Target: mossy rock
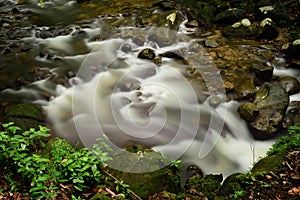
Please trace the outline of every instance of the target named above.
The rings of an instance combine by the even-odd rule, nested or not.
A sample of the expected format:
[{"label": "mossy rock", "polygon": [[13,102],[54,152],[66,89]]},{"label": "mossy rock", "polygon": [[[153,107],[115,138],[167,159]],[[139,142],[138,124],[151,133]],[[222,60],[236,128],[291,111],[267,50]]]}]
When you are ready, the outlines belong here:
[{"label": "mossy rock", "polygon": [[129,188],[143,199],[151,195],[165,190],[171,192],[177,192],[179,189],[179,184],[174,181],[179,173],[179,168],[178,172],[174,172],[174,169],[167,163],[170,163],[170,160],[158,152],[147,150],[148,151],[133,153],[127,152],[118,155],[108,162],[107,170],[116,177],[120,180],[122,180],[131,187]]},{"label": "mossy rock", "polygon": [[44,122],[46,120],[46,116],[42,108],[39,106],[33,104],[27,103],[20,103],[22,104],[12,105],[10,106],[7,111],[5,117],[6,118],[12,117],[17,118],[23,118],[35,120],[40,122]]},{"label": "mossy rock", "polygon": [[243,189],[241,183],[240,176],[244,174],[238,173],[234,173],[226,178],[223,183],[218,192],[219,195],[224,196],[229,196],[227,195],[232,194],[236,191],[241,191]]},{"label": "mossy rock", "polygon": [[37,130],[38,130],[40,125],[41,125],[41,123],[33,119],[24,118],[8,117],[9,118],[5,118],[4,123],[6,123],[13,122],[15,126],[18,126],[22,131],[29,130],[32,128],[36,129]]},{"label": "mossy rock", "polygon": [[283,157],[280,155],[270,155],[272,156],[268,156],[262,159],[255,164],[252,169],[251,172],[253,176],[259,175],[262,173],[273,171],[279,171],[282,167]]}]

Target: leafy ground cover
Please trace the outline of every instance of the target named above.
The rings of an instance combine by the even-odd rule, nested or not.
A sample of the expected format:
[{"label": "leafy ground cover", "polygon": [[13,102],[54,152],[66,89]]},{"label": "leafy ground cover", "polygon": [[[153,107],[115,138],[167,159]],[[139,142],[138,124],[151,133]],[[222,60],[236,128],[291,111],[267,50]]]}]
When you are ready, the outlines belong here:
[{"label": "leafy ground cover", "polygon": [[[300,194],[298,184],[300,177],[299,171],[300,153],[300,125],[290,126],[288,135],[278,140],[268,152],[268,156],[262,159],[254,165],[253,169],[246,174],[234,174],[230,176],[222,183],[223,179],[222,175],[207,175],[203,177],[197,173],[187,181],[184,188],[180,188],[180,161],[173,162],[167,169],[168,174],[171,178],[167,181],[174,186],[172,192],[166,188],[157,188],[154,194],[139,190],[134,184],[139,184],[138,182],[129,184],[120,178],[119,174],[114,175],[104,164],[112,159],[107,154],[111,149],[101,139],[92,149],[73,147],[67,141],[56,138],[50,139],[49,128],[40,126],[38,130],[32,128],[24,132],[12,123],[2,124],[2,130],[0,134],[0,199],[7,199],[120,199],[242,199],[298,199]],[[136,194],[149,194],[141,197]],[[157,176],[158,182],[162,176]],[[142,186],[141,190],[148,190]],[[143,150],[139,149],[138,153]],[[154,179],[156,174],[153,174]]]}]

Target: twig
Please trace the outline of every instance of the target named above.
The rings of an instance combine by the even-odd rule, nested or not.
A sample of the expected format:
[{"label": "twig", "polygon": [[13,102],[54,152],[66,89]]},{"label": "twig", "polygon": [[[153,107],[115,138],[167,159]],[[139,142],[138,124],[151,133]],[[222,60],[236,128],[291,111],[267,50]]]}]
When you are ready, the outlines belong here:
[{"label": "twig", "polygon": [[126,188],[121,185],[121,181],[120,181],[114,176],[107,171],[105,170],[103,170],[104,173],[113,179],[117,182],[125,189],[128,191],[129,191],[129,193],[131,197],[132,198],[136,200],[142,200],[142,198],[140,197],[135,193],[131,190]]}]

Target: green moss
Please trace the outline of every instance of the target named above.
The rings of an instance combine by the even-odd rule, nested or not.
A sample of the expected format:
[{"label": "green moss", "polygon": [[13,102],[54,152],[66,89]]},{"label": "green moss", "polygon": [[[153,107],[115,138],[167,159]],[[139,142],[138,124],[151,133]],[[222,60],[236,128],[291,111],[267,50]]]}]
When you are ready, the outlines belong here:
[{"label": "green moss", "polygon": [[62,159],[66,157],[74,151],[74,148],[65,140],[57,138],[52,138],[54,139],[49,140],[45,147],[43,151],[43,155],[48,158],[50,159],[51,158],[52,160],[60,162]]},{"label": "green moss", "polygon": [[22,104],[13,105],[9,107],[5,116],[5,118],[13,117],[16,118],[24,118],[31,119],[42,122],[45,121],[46,117],[41,107],[33,104],[27,103],[20,103]]},{"label": "green moss", "polygon": [[276,154],[283,155],[291,151],[296,151],[300,150],[300,136],[299,131],[287,136],[285,136],[277,140],[275,144],[272,147],[267,153],[267,155],[271,155]]},{"label": "green moss", "polygon": [[218,192],[219,195],[224,196],[231,194],[233,194],[237,191],[242,191],[243,189],[243,187],[241,185],[242,175],[244,174],[236,173],[235,173],[226,178],[223,183]]},{"label": "green moss", "polygon": [[277,171],[279,171],[282,167],[283,157],[279,155],[271,155],[262,159],[256,163],[253,167],[251,171],[253,176],[259,175],[264,172]]},{"label": "green moss", "polygon": [[220,174],[221,175],[207,175],[203,178],[201,178],[197,176],[190,178],[184,187],[188,190],[196,190],[198,194],[199,193],[203,193],[208,199],[212,199],[214,198],[216,193],[221,185],[221,182],[223,178],[224,177]]}]

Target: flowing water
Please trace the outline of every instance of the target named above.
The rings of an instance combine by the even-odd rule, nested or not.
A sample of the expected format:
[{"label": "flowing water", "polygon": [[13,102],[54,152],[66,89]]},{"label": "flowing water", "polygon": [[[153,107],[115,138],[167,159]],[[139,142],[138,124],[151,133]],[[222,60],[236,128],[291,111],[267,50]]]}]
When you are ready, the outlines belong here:
[{"label": "flowing water", "polygon": [[[47,113],[50,127],[54,129],[54,135],[67,139],[71,143],[91,147],[97,138],[107,135],[109,139],[108,143],[118,152],[124,153],[124,147],[133,144],[140,144],[152,148],[176,159],[182,159],[185,168],[191,165],[196,165],[205,173],[222,173],[226,176],[235,172],[246,172],[254,161],[265,153],[274,141],[254,141],[244,121],[240,119],[236,111],[239,103],[235,101],[226,102],[222,79],[218,69],[209,55],[199,43],[199,38],[192,38],[185,34],[184,23],[185,16],[180,14],[183,20],[178,31],[162,28],[139,28],[132,26],[133,17],[98,15],[104,12],[105,5],[98,9],[80,6],[73,1],[52,1],[45,4],[45,8],[40,8],[36,1],[32,0],[20,4],[18,8],[30,11],[21,28],[27,32],[23,37],[6,41],[7,45],[14,44],[24,47],[29,47],[28,51],[1,55],[1,80],[5,84],[0,96],[7,99],[19,98],[41,104]],[[156,56],[161,54],[161,60],[154,61],[138,58],[139,53],[146,48],[153,50]],[[29,83],[17,89],[10,81],[21,75]],[[221,100],[217,107],[209,104],[212,97]],[[279,66],[275,73],[290,73],[294,75],[299,72],[282,70]],[[38,79],[29,69],[38,65]],[[126,26],[111,28],[111,25],[123,21]],[[195,78],[190,73],[191,69],[201,74]],[[126,170],[119,166],[111,164],[115,169]],[[26,27],[33,22],[35,27]],[[158,33],[159,37],[152,37]]]}]

